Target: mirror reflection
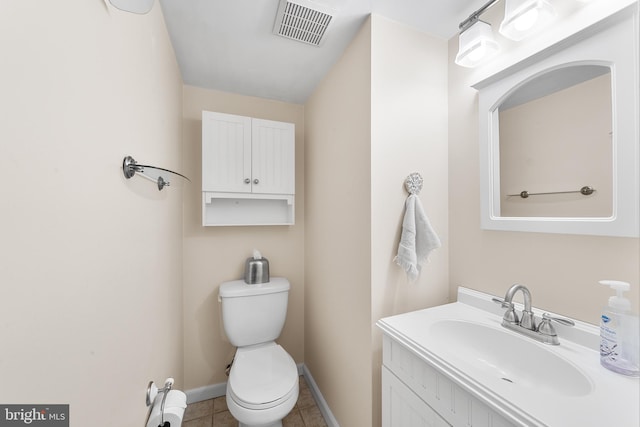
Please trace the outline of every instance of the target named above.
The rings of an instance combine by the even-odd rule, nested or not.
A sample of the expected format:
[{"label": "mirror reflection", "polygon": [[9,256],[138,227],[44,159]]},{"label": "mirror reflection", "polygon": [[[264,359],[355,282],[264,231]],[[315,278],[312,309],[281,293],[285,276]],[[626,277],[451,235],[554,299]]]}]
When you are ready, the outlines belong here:
[{"label": "mirror reflection", "polygon": [[609,67],[597,65],[580,65],[556,69],[536,77],[513,91],[499,106],[500,198],[500,215],[510,217],[611,217],[613,213],[613,166],[611,74]]}]

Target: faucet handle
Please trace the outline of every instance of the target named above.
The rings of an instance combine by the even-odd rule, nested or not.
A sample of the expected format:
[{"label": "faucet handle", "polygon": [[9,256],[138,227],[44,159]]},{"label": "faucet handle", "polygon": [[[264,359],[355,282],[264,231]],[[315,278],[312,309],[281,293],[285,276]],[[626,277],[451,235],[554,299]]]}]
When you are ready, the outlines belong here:
[{"label": "faucet handle", "polygon": [[543,313],[543,321],[547,319],[553,321],[557,322],[566,326],[575,326],[575,323],[571,320],[566,318],[556,317],[552,316],[547,313]]},{"label": "faucet handle", "polygon": [[513,304],[511,303],[506,302],[503,300],[496,297],[495,297],[491,300],[495,303],[500,304],[502,308],[510,309],[513,308]]},{"label": "faucet handle", "polygon": [[537,329],[538,332],[545,335],[553,336],[557,335],[555,329],[551,323],[551,321],[557,322],[566,326],[575,326],[575,324],[572,320],[564,318],[556,317],[552,316],[547,313],[543,313],[542,320],[538,326]]},{"label": "faucet handle", "polygon": [[501,305],[502,307],[507,309],[503,317],[503,321],[513,324],[519,324],[519,319],[517,314],[515,311],[515,307],[513,303],[502,300],[498,298],[492,298],[492,301]]},{"label": "faucet handle", "polygon": [[518,324],[526,329],[532,330],[536,330],[536,327],[533,312],[524,310],[522,312],[522,317],[523,318],[519,319],[515,311],[514,304],[505,301],[498,298],[492,298],[492,301],[498,304],[507,309],[507,311],[504,316],[504,320],[510,323]]}]

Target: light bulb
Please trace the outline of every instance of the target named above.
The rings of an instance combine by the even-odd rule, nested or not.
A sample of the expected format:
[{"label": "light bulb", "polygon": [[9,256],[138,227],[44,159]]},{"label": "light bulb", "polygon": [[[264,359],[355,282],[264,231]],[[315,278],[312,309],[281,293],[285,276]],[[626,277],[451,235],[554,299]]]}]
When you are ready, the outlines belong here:
[{"label": "light bulb", "polygon": [[533,27],[538,19],[539,13],[538,9],[533,8],[522,15],[516,19],[513,23],[515,29],[519,31],[526,31]]},{"label": "light bulb", "polygon": [[483,59],[487,52],[487,48],[484,44],[480,44],[479,46],[470,52],[468,56],[470,61],[474,62],[478,62],[482,59]]}]

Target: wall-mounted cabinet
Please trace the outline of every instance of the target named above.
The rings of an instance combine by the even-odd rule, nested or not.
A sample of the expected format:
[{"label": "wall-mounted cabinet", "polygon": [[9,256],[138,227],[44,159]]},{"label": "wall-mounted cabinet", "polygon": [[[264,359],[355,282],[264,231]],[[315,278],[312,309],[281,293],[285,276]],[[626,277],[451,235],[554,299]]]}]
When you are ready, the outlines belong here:
[{"label": "wall-mounted cabinet", "polygon": [[203,226],[240,225],[286,225],[294,223],[295,186],[295,124],[213,112],[202,111],[202,164]]}]

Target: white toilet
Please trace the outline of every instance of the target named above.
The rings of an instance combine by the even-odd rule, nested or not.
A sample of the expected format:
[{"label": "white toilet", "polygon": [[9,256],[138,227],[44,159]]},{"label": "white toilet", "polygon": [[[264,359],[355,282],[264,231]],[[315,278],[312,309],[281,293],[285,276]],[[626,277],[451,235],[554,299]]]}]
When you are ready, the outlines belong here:
[{"label": "white toilet", "polygon": [[229,411],[239,421],[240,426],[281,427],[283,419],[295,406],[299,394],[298,371],[294,360],[275,340],[281,333],[285,321],[290,284],[286,278],[271,278],[270,282],[252,285],[248,285],[242,280],[227,282],[220,285],[219,293],[222,309],[222,319],[225,332],[229,340],[237,349],[228,379],[226,399]]}]

